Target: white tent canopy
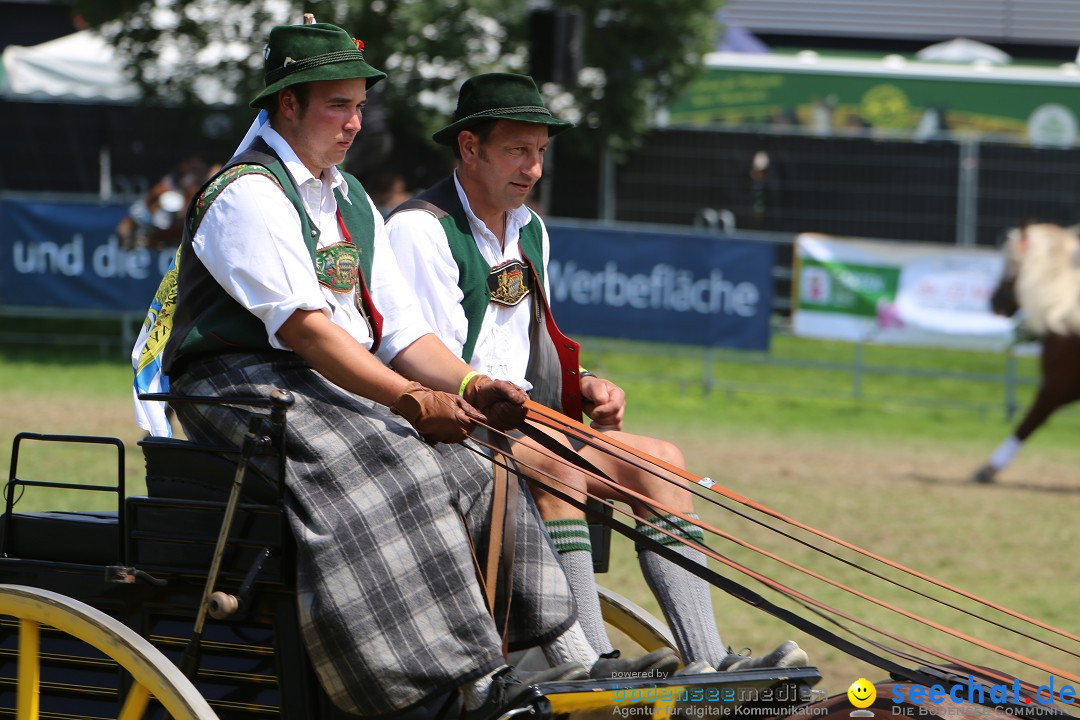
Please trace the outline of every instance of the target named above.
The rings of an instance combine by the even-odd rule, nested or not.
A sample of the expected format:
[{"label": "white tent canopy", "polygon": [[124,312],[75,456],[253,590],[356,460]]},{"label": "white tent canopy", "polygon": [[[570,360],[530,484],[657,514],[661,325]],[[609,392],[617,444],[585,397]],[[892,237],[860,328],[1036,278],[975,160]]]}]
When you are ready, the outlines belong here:
[{"label": "white tent canopy", "polygon": [[[93,30],[84,30],[34,46],[9,45],[3,51],[0,78],[0,97],[16,100],[75,101],[106,103],[131,103],[139,98],[140,92],[137,85],[124,74],[124,62],[116,57],[115,50],[101,34]],[[152,69],[157,78],[168,76],[183,62],[192,63],[199,67],[210,68],[223,57],[249,59],[251,48],[241,43],[212,44],[190,53],[174,42],[166,44]],[[196,92],[205,103],[212,105],[234,105],[237,101],[235,90],[209,69],[199,79]]]},{"label": "white tent canopy", "polygon": [[1010,55],[1000,49],[982,42],[961,37],[928,46],[918,51],[915,56],[919,60],[929,62],[969,63],[982,62],[994,65],[1005,65],[1010,63],[1012,59]]},{"label": "white tent canopy", "polygon": [[2,97],[14,99],[103,101],[121,103],[135,101],[139,96],[138,88],[123,75],[121,64],[116,59],[113,50],[102,36],[90,30],[84,30],[34,46],[7,45],[2,54],[4,81],[0,87]]}]

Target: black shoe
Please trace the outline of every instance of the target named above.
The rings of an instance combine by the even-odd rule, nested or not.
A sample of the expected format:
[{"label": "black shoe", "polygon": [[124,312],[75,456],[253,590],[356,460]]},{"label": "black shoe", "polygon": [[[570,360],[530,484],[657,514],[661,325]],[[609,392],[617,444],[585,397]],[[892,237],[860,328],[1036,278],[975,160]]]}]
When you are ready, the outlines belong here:
[{"label": "black shoe", "polygon": [[620,658],[620,652],[616,650],[602,655],[589,671],[589,675],[593,680],[665,678],[678,668],[680,661],[676,653],[669,648],[662,648],[637,658]]},{"label": "black shoe", "polygon": [[716,668],[720,671],[728,671],[778,667],[797,667],[810,665],[807,653],[793,641],[787,641],[779,646],[772,652],[760,658],[755,658],[749,655],[749,648],[742,649],[748,654],[734,653],[729,647],[729,653]]},{"label": "black shoe", "polygon": [[702,660],[697,660],[686,664],[674,674],[678,676],[704,674],[716,672],[716,668],[711,665],[707,662]]},{"label": "black shoe", "polygon": [[589,678],[589,674],[583,665],[577,662],[568,662],[553,668],[531,671],[524,671],[516,668],[514,672],[519,679],[526,684],[531,685],[548,682],[583,680]]},{"label": "black shoe", "polygon": [[509,710],[527,705],[535,699],[541,697],[541,693],[534,687],[537,683],[585,679],[589,675],[580,663],[567,663],[557,667],[533,672],[518,671],[508,665],[495,673],[486,698],[480,706],[471,710],[466,709],[461,716],[461,720],[494,720]]}]

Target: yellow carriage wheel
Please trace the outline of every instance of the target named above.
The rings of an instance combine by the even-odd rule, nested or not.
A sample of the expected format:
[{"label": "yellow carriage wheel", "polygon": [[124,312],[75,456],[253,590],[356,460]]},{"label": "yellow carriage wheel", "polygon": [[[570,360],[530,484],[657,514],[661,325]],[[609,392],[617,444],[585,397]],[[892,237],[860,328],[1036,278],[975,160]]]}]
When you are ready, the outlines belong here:
[{"label": "yellow carriage wheel", "polygon": [[118,717],[122,720],[135,720],[142,718],[152,696],[158,700],[174,720],[216,720],[217,716],[194,686],[169,659],[135,631],[102,612],[74,599],[42,589],[13,585],[0,585],[0,615],[15,617],[19,622],[18,671],[16,701],[16,720],[38,720],[40,685],[40,627],[46,625],[86,643],[109,656],[131,675],[134,681]]},{"label": "yellow carriage wheel", "polygon": [[[666,647],[678,652],[673,636],[666,624],[639,606],[615,592],[598,584],[597,588],[603,618],[613,644],[621,649],[624,656],[631,657],[636,654],[634,646],[646,652]],[[617,631],[634,645],[632,646],[617,642],[612,629]]]}]

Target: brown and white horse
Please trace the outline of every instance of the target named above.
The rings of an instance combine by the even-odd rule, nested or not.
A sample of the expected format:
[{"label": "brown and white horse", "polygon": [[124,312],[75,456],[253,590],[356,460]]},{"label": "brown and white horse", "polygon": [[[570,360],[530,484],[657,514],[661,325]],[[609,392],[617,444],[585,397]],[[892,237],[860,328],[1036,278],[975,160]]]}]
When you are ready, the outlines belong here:
[{"label": "brown and white horse", "polygon": [[1036,224],[1012,230],[1005,244],[1006,263],[1002,278],[991,299],[991,307],[996,314],[1011,315],[1022,309],[1026,326],[1042,339],[1041,382],[1035,400],[1015,430],[996,450],[974,476],[976,482],[989,483],[1013,460],[1024,441],[1060,407],[1080,399],[1080,236],[1076,227],[1066,228],[1051,224]]}]

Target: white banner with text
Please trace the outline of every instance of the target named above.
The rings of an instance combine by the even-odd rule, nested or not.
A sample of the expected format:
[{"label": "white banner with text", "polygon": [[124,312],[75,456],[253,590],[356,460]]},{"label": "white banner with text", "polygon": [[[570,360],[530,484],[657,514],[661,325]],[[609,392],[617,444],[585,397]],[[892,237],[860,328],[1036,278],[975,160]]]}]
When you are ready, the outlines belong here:
[{"label": "white banner with text", "polygon": [[832,237],[818,234],[801,234],[796,238],[792,308],[793,333],[800,336],[861,342],[993,350],[1006,348],[1013,339],[1014,320],[992,314],[988,301],[998,282],[1003,268],[1003,257],[995,250],[920,243],[905,243]]}]

